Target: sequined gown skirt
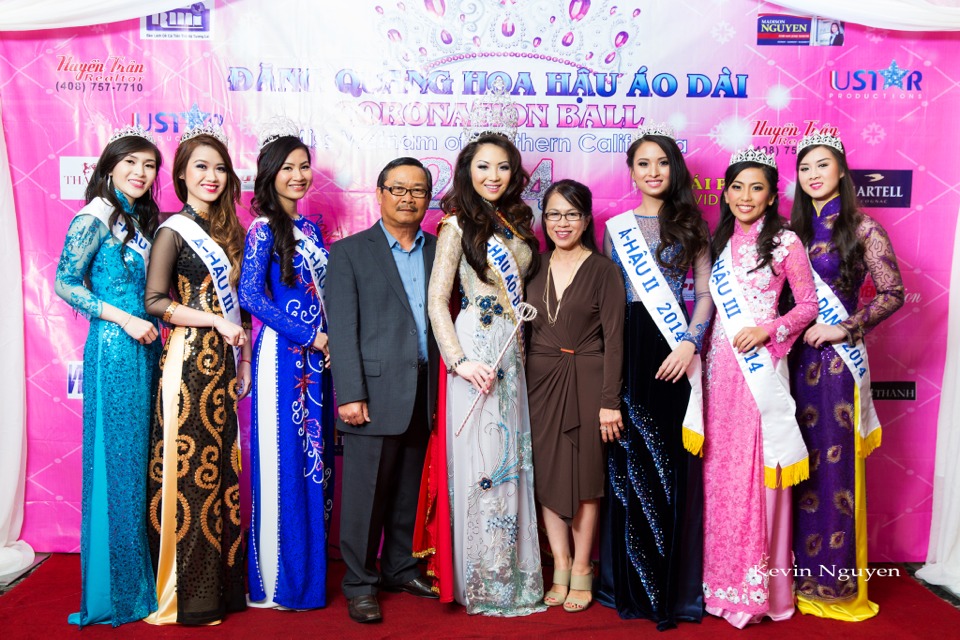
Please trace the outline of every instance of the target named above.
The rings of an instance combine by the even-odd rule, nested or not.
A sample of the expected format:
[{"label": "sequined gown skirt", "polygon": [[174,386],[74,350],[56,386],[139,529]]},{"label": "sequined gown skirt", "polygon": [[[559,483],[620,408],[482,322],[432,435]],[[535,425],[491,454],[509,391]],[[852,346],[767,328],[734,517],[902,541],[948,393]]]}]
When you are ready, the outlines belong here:
[{"label": "sequined gown skirt", "polygon": [[251,605],[261,607],[282,606],[293,609],[319,608],[326,605],[327,533],[333,498],[333,401],[329,376],[324,369],[322,353],[303,349],[265,325],[259,333],[255,347],[251,442],[252,525],[250,535],[248,575]]},{"label": "sequined gown skirt", "polygon": [[[147,495],[144,474],[147,465],[153,393],[155,389],[160,347],[158,340],[149,345],[141,345],[127,335],[118,324],[93,317],[84,350],[83,451],[83,479],[81,541],[81,564],[82,584],[80,613],[70,615],[70,622],[81,626],[107,622],[114,626],[141,619],[156,610],[156,595],[146,531]],[[105,300],[130,309],[130,301]],[[143,310],[141,301],[138,318],[153,321]]]},{"label": "sequined gown skirt", "polygon": [[615,607],[622,618],[645,618],[656,622],[659,630],[671,628],[679,621],[701,621],[703,610],[701,575],[703,532],[701,461],[683,448],[681,427],[690,394],[690,385],[683,380],[675,384],[654,379],[657,370],[671,349],[640,302],[627,303],[625,319],[623,385],[623,439],[607,447],[608,488],[602,504],[600,526],[600,587],[597,600],[606,606]]},{"label": "sequined gown skirt", "polygon": [[[477,405],[459,436],[455,435],[477,394],[471,384],[456,376],[447,376],[448,475],[451,506],[455,600],[466,606],[468,613],[504,616],[520,616],[544,610],[541,566],[534,496],[532,449],[525,376],[519,349],[515,345],[504,354],[493,389]],[[511,319],[493,315],[487,324],[481,322],[474,304],[459,314],[456,323],[458,338],[467,358],[492,365],[515,327]]]},{"label": "sequined gown skirt", "polygon": [[158,611],[146,619],[153,624],[207,624],[221,620],[226,613],[245,609],[244,565],[239,500],[239,459],[236,381],[236,368],[232,350],[212,328],[175,327],[166,342],[161,360],[161,381],[151,442],[148,481],[150,543],[157,577]]}]

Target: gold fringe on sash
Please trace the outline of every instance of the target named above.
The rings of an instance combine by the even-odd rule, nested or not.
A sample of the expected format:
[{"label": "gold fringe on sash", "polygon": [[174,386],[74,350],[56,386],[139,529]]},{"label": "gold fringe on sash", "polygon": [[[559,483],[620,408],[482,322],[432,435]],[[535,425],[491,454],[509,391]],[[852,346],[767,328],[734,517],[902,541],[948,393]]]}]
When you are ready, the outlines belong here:
[{"label": "gold fringe on sash", "polygon": [[[786,467],[764,468],[764,475],[765,487],[773,489],[791,487],[809,478],[809,458],[805,458],[797,462]],[[778,484],[778,470],[779,472],[780,481]]]},{"label": "gold fringe on sash", "polygon": [[690,453],[696,456],[702,457],[703,453],[704,435],[684,427],[682,430],[682,440],[684,448]]},{"label": "gold fringe on sash", "polygon": [[859,387],[855,382],[854,387],[854,410],[855,422],[854,426],[855,438],[855,450],[857,456],[864,459],[870,455],[875,449],[881,445],[882,437],[882,427],[877,428],[865,437],[860,434],[861,416],[861,408],[860,391]]}]

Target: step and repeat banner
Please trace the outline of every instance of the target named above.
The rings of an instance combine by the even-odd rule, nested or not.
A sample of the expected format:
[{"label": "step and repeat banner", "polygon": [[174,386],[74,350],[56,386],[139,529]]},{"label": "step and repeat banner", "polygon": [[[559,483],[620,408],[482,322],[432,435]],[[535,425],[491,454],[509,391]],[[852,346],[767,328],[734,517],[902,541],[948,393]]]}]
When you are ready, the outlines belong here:
[{"label": "step and repeat banner", "polygon": [[[320,223],[327,244],[371,225],[378,217],[373,187],[380,167],[399,154],[420,157],[435,175],[436,192],[425,226],[432,231],[472,107],[501,85],[521,113],[516,141],[532,179],[528,193],[532,206],[551,181],[574,177],[593,188],[599,222],[638,203],[624,160],[638,124],[667,121],[677,129],[702,207],[713,224],[730,152],[751,143],[777,155],[781,171],[782,213],[788,214],[795,182],[795,144],[806,133],[824,131],[842,135],[864,206],[891,234],[908,293],[904,309],[868,337],[877,407],[885,428],[883,445],[868,462],[871,560],[914,561],[925,558],[930,518],[936,424],[946,339],[950,259],[960,195],[955,119],[960,107],[960,73],[956,68],[957,35],[892,33],[817,17],[786,15],[777,6],[748,0],[715,0],[711,2],[550,0],[354,0],[348,3],[238,1],[198,3],[138,20],[81,28],[0,35],[0,92],[23,252],[29,451],[24,538],[40,551],[77,550],[80,524],[82,348],[88,325],[54,294],[55,270],[68,222],[81,205],[87,178],[113,128],[137,123],[155,134],[165,158],[162,174],[162,210],[179,210],[168,173],[179,136],[192,123],[216,123],[226,130],[248,203],[254,180],[258,125],[277,113],[297,121],[313,152],[314,188],[302,210]],[[861,295],[868,300],[875,292],[869,281]]]}]

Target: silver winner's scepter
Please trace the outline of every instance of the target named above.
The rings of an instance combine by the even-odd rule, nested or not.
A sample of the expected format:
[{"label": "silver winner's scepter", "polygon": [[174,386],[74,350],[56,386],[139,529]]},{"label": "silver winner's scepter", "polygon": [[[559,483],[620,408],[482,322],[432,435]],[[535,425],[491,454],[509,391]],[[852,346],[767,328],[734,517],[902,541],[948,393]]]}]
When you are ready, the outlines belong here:
[{"label": "silver winner's scepter", "polygon": [[[508,337],[492,367],[496,370],[499,366],[507,350],[516,338],[524,323],[533,320],[537,315],[537,309],[528,303],[522,302],[517,305],[515,312],[517,323],[515,328]],[[481,398],[488,395],[478,392],[472,404],[464,417],[463,421],[457,430],[455,436],[459,436],[466,425],[472,413],[477,406]]]}]

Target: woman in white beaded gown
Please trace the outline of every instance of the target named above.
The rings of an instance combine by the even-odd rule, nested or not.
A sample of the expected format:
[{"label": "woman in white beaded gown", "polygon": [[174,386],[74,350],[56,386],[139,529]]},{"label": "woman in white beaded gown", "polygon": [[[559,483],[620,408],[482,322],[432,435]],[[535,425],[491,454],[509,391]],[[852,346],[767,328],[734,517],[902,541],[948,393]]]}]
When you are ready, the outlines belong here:
[{"label": "woman in white beaded gown", "polygon": [[[446,436],[447,474],[451,504],[454,597],[472,613],[515,617],[543,610],[543,590],[534,496],[530,424],[521,346],[515,339],[498,366],[497,357],[516,327],[516,304],[523,300],[523,280],[535,271],[540,246],[531,229],[532,211],[520,198],[530,176],[521,167],[520,153],[508,139],[498,134],[484,134],[465,146],[457,158],[452,188],[441,201],[446,215],[440,225],[436,257],[429,286],[428,305],[430,320],[447,368]],[[455,323],[449,305],[458,275],[462,299]],[[479,392],[485,396],[469,411]]]}]

